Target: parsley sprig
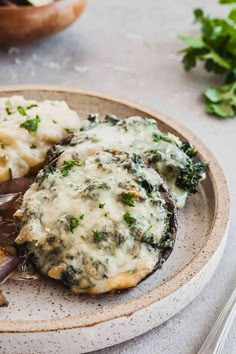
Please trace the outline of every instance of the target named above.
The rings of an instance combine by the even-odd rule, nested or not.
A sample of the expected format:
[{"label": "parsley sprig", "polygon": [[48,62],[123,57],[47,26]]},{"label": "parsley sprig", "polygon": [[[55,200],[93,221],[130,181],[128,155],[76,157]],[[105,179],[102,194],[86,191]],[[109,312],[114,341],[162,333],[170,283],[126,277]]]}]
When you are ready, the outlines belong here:
[{"label": "parsley sprig", "polygon": [[98,243],[98,242],[102,241],[103,237],[103,233],[101,231],[93,230],[92,230],[94,242]]},{"label": "parsley sprig", "polygon": [[37,114],[35,118],[27,118],[25,122],[20,125],[21,128],[25,128],[29,133],[34,132],[36,132],[38,128],[38,126],[41,120],[39,116]]},{"label": "parsley sprig", "polygon": [[134,197],[132,193],[128,192],[126,193],[122,193],[121,198],[122,202],[127,205],[133,207],[135,206],[134,199]]},{"label": "parsley sprig", "polygon": [[70,170],[75,166],[83,167],[85,165],[85,161],[81,160],[65,160],[63,163],[63,165],[61,169],[61,173],[63,177],[69,176],[68,175]]},{"label": "parsley sprig", "polygon": [[69,226],[70,232],[72,232],[73,234],[74,230],[75,229],[78,227],[79,223],[79,221],[76,217],[72,216],[71,216],[69,220]]},{"label": "parsley sprig", "polygon": [[[199,36],[179,36],[188,46],[182,50],[183,58],[182,62],[186,70],[188,71],[194,68],[198,61],[202,61],[206,70],[215,74],[223,76],[224,85],[222,86],[207,89],[204,95],[206,104],[205,108],[207,113],[216,115],[221,118],[232,117],[236,115],[236,8],[232,8],[227,17],[228,18],[212,18],[209,16],[205,15],[202,9],[198,9],[194,10],[195,22],[199,24],[201,29],[201,32]],[[236,0],[219,0],[219,3],[224,4],[231,4],[236,3]]]},{"label": "parsley sprig", "polygon": [[126,222],[130,228],[132,226],[136,223],[136,218],[134,218],[127,210],[123,216],[124,221],[126,221]]}]

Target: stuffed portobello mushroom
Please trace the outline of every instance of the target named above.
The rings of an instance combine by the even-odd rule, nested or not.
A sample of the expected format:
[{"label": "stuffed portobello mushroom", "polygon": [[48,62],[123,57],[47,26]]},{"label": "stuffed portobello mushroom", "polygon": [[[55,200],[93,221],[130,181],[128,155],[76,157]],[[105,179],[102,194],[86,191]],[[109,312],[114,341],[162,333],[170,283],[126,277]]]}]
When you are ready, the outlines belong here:
[{"label": "stuffed portobello mushroom", "polygon": [[15,242],[26,250],[38,270],[43,274],[60,281],[75,293],[99,294],[111,291],[133,287],[155,271],[168,257],[173,248],[176,234],[176,210],[162,178],[154,169],[146,167],[141,157],[137,154],[124,152],[118,148],[108,149],[100,148],[95,146],[78,151],[75,146],[70,146],[57,157],[50,152],[51,163],[43,168],[37,176],[35,181],[24,195],[22,206],[15,214],[20,230]]},{"label": "stuffed portobello mushroom", "polygon": [[77,150],[89,148],[91,146],[116,147],[128,152],[139,154],[144,160],[147,165],[151,166],[164,178],[167,183],[175,203],[178,208],[183,208],[185,204],[188,195],[196,192],[198,183],[205,175],[205,171],[207,164],[203,162],[194,161],[193,157],[196,155],[197,151],[187,142],[183,142],[177,137],[170,133],[164,134],[159,131],[155,120],[139,117],[132,117],[125,119],[120,119],[111,115],[107,115],[104,120],[99,121],[97,115],[90,114],[87,121],[84,125],[80,132],[75,133],[68,145],[63,148],[58,144],[57,150],[59,155],[67,146],[77,146]]}]

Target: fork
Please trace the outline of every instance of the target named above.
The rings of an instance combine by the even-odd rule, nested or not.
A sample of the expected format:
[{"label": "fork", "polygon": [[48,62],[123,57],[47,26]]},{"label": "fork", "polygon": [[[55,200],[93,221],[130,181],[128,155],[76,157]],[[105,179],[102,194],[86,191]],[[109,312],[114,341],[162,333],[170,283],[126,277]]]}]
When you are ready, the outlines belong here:
[{"label": "fork", "polygon": [[229,299],[222,311],[205,340],[197,354],[218,354],[223,353],[223,348],[230,329],[236,315],[236,287]]}]

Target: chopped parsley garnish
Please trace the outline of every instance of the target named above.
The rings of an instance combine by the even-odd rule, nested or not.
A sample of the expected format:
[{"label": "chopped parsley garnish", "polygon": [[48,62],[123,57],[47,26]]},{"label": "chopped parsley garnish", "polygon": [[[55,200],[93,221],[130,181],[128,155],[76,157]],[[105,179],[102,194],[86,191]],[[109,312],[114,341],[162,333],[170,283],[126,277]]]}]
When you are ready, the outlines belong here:
[{"label": "chopped parsley garnish", "polygon": [[8,169],[9,175],[9,179],[12,180],[12,172],[11,168]]},{"label": "chopped parsley garnish", "polygon": [[103,238],[103,233],[101,232],[92,230],[93,236],[94,241],[97,242],[101,241]]},{"label": "chopped parsley garnish", "polygon": [[6,106],[6,111],[8,115],[11,115],[13,113],[8,106],[7,108]]},{"label": "chopped parsley garnish", "polygon": [[79,218],[81,219],[79,220],[83,220],[84,218],[84,214],[81,214]]},{"label": "chopped parsley garnish", "polygon": [[55,124],[57,124],[59,123],[55,120],[53,120],[51,121]]},{"label": "chopped parsley garnish", "polygon": [[136,223],[136,218],[134,218],[127,210],[123,216],[124,221],[125,220],[129,227],[130,227],[134,224]]},{"label": "chopped parsley garnish", "polygon": [[70,134],[74,133],[76,129],[74,128],[64,128],[65,131]]},{"label": "chopped parsley garnish", "polygon": [[99,207],[101,209],[103,209],[106,203],[101,204],[100,202]]},{"label": "chopped parsley garnish", "polygon": [[18,106],[17,109],[19,113],[23,116],[26,116],[27,115],[25,110],[22,106]]},{"label": "chopped parsley garnish", "polygon": [[134,197],[132,193],[128,192],[126,193],[122,193],[121,198],[122,202],[127,205],[133,207],[135,206],[134,201]]},{"label": "chopped parsley garnish", "polygon": [[4,142],[2,141],[0,141],[0,148],[2,148],[3,150],[4,146]]},{"label": "chopped parsley garnish", "polygon": [[36,132],[38,128],[38,124],[39,124],[41,120],[39,116],[38,115],[34,118],[28,118],[25,122],[20,125],[20,127],[27,129],[29,133],[34,132]]},{"label": "chopped parsley garnish", "polygon": [[27,110],[34,108],[39,106],[36,104],[32,104],[26,107]]},{"label": "chopped parsley garnish", "polygon": [[77,228],[79,224],[79,220],[75,217],[70,217],[69,221],[69,225],[70,231],[71,232],[73,233],[74,229],[75,229]]},{"label": "chopped parsley garnish", "polygon": [[152,137],[154,142],[164,141],[168,142],[173,143],[173,139],[172,139],[169,137],[165,135],[156,133],[153,133]]},{"label": "chopped parsley garnish", "polygon": [[11,108],[11,103],[9,99],[7,99],[5,104],[6,106],[6,108],[5,108],[8,115],[11,115],[13,113],[10,108]]},{"label": "chopped parsley garnish", "polygon": [[38,147],[34,144],[33,143],[30,147],[30,149],[36,149]]},{"label": "chopped parsley garnish", "polygon": [[148,234],[151,229],[152,229],[153,225],[149,225],[147,229],[145,230],[143,234],[146,235]]},{"label": "chopped parsley garnish", "polygon": [[63,177],[64,177],[68,176],[69,172],[74,166],[78,166],[80,167],[85,166],[85,161],[83,160],[65,160],[63,163],[63,165],[61,169],[61,173]]}]

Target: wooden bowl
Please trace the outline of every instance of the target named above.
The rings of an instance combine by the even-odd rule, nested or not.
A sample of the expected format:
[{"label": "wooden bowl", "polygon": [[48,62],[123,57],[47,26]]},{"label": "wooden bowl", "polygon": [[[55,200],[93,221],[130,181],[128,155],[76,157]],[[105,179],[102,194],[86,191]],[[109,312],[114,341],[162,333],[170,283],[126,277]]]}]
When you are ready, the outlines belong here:
[{"label": "wooden bowl", "polygon": [[8,45],[24,43],[28,42],[48,36],[58,32],[64,29],[73,23],[81,14],[86,4],[86,0],[59,0],[49,5],[38,7],[29,6],[9,7],[8,6],[0,8],[0,45]]}]

